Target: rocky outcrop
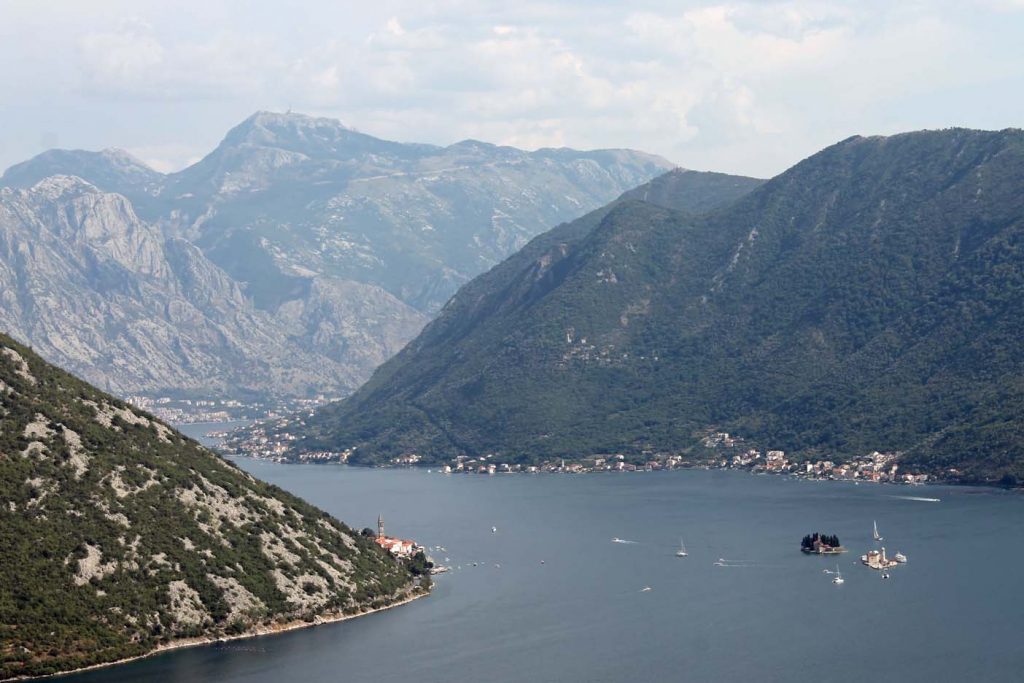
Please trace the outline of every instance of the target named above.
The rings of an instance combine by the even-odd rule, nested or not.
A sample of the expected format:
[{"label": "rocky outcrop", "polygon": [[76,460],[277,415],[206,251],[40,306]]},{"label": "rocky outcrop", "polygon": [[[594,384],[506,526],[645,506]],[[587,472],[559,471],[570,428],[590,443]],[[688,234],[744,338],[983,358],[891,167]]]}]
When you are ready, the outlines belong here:
[{"label": "rocky outcrop", "polygon": [[101,191],[77,177],[53,176],[26,190],[0,190],[0,327],[21,339],[30,341],[41,354],[110,391],[122,394],[172,389],[227,394],[238,391],[263,392],[272,387],[283,393],[301,394],[336,390],[340,386],[351,386],[358,378],[346,365],[304,350],[270,312],[256,310],[238,285],[191,244],[179,239],[167,239],[155,228],[138,218],[126,197]]}]

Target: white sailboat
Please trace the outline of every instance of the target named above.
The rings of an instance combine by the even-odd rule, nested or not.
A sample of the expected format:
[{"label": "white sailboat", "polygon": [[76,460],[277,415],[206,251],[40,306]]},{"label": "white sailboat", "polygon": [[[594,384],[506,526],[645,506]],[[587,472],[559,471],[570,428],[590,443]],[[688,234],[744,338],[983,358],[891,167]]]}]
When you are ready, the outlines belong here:
[{"label": "white sailboat", "polygon": [[680,549],[676,553],[676,557],[686,557],[688,554],[685,548],[685,545],[680,537]]},{"label": "white sailboat", "polygon": [[883,537],[880,536],[877,525],[877,521],[875,521],[873,527],[873,537],[876,542],[884,540]]},{"label": "white sailboat", "polygon": [[832,581],[835,585],[840,585],[844,583],[844,580],[839,570],[838,563],[836,566],[835,575]]}]

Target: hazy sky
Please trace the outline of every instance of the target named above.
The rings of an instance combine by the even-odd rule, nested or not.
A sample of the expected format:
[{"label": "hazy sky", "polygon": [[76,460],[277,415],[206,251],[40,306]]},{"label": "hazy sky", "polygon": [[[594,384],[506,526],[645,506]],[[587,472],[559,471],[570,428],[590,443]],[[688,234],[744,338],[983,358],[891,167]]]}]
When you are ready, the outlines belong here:
[{"label": "hazy sky", "polygon": [[167,0],[0,0],[0,170],[50,147],[97,149],[122,146],[160,170],[177,170],[211,150],[230,128],[256,110],[293,111],[336,117],[366,133],[397,140],[447,144],[469,137],[519,146],[630,147],[657,153],[689,168],[771,175],[826,145],[848,136],[953,126],[996,128],[1024,126],[1024,0],[674,2],[418,0],[268,2]]}]

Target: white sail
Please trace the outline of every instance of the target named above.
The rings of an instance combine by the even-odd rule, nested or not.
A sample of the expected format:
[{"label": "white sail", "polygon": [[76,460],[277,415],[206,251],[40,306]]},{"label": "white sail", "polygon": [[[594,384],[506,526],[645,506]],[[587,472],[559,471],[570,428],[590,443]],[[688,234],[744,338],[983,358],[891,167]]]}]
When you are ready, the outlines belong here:
[{"label": "white sail", "polygon": [[879,533],[877,525],[877,521],[874,522],[873,531],[873,537],[875,541],[879,541],[883,540]]}]

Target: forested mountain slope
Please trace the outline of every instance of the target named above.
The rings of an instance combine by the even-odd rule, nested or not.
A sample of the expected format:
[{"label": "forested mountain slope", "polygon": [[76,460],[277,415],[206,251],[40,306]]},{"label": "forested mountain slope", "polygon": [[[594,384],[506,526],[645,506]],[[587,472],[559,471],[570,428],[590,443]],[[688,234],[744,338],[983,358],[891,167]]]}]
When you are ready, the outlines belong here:
[{"label": "forested mountain slope", "polygon": [[376,543],[292,495],[257,480],[149,416],[44,362],[32,351],[0,333],[0,596],[0,678],[57,672],[143,654],[180,639],[251,633],[320,617],[354,614],[394,603],[428,589],[417,573],[424,567],[394,559]]},{"label": "forested mountain slope", "polygon": [[724,208],[701,214],[679,210],[686,202],[644,201],[642,193],[539,238],[509,260],[464,287],[436,320],[352,397],[318,412],[300,433],[299,449],[358,447],[354,459],[370,463],[413,451],[429,459],[492,452],[518,461],[613,452],[687,452],[709,428],[736,432],[760,445],[807,456],[858,455],[874,450],[901,452],[904,461],[973,481],[1019,476],[1024,458],[1022,351],[1024,276],[1024,134],[1018,130],[991,132],[956,129],[846,140],[809,158]]}]

